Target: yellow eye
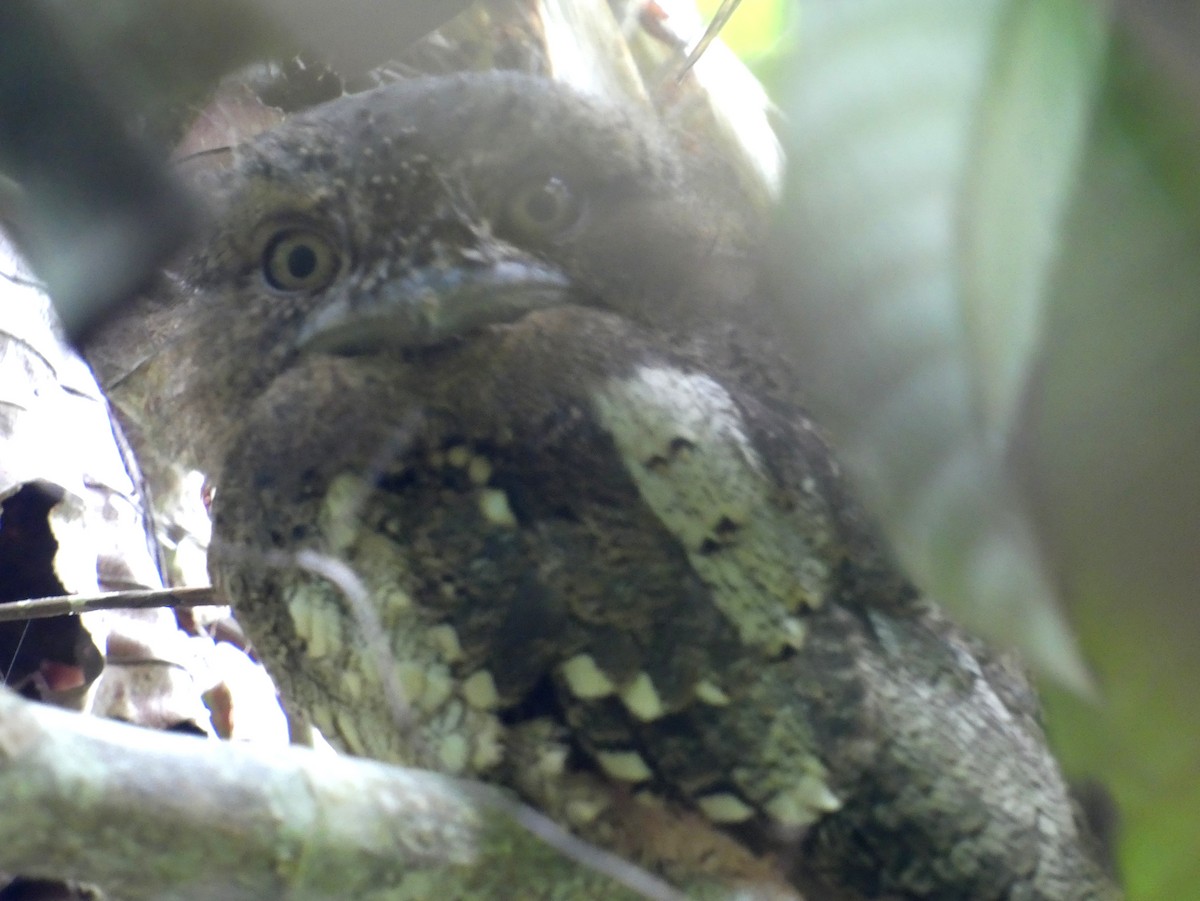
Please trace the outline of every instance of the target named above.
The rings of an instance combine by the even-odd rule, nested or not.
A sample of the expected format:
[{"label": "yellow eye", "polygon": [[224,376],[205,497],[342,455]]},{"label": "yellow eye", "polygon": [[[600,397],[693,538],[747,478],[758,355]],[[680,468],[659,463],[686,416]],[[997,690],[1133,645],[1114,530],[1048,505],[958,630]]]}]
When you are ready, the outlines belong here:
[{"label": "yellow eye", "polygon": [[319,232],[304,228],[290,227],[277,231],[268,241],[262,254],[262,270],[264,279],[271,288],[287,292],[313,291],[326,287],[337,274],[340,266],[340,254],[331,240]]},{"label": "yellow eye", "polygon": [[554,176],[527,183],[519,188],[509,197],[506,208],[505,221],[516,238],[545,241],[565,237],[580,220],[584,212],[584,202],[563,179]]}]

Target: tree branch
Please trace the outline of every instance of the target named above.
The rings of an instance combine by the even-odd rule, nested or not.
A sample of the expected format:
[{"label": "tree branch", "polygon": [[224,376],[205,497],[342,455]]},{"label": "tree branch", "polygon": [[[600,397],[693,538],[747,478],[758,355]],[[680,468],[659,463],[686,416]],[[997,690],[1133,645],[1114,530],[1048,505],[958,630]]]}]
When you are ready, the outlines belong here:
[{"label": "tree branch", "polygon": [[265,749],[144,730],[27,702],[9,691],[0,693],[0,871],[94,883],[121,899],[290,899],[295,900],[448,898],[494,899],[525,898],[682,899],[683,895],[641,870],[576,840],[540,816],[487,786],[298,748]]}]

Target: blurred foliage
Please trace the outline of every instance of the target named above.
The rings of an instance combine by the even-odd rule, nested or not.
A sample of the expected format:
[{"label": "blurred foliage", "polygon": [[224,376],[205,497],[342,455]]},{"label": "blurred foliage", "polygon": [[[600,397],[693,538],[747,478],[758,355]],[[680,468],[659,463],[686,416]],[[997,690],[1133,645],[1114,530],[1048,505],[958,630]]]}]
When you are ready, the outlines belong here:
[{"label": "blurred foliage", "polygon": [[[741,0],[740,4],[721,33],[722,40],[748,64],[753,65],[782,48],[795,17],[795,6],[792,0]],[[706,21],[712,18],[722,5],[722,0],[699,0],[697,7]]]},{"label": "blurred foliage", "polygon": [[[1200,727],[1191,693],[1200,676],[1200,291],[1200,59],[1200,16],[1164,3],[1105,6],[1082,0],[994,0],[965,7],[950,0],[869,0],[848,4],[805,2],[781,53],[766,57],[766,73],[780,106],[791,168],[777,243],[781,330],[792,341],[819,417],[830,427],[912,573],[960,618],[1003,641],[1017,642],[1042,673],[1070,683],[1086,660],[1093,697],[1048,685],[1048,725],[1070,774],[1100,779],[1119,803],[1120,867],[1134,901],[1200,898]],[[1063,613],[1079,637],[1079,651],[1060,628]]]},{"label": "blurred foliage", "polygon": [[1083,691],[1087,674],[1068,630],[1010,458],[1022,402],[1032,378],[1044,312],[1046,285],[1060,240],[1059,228],[1080,151],[1104,29],[1086,0],[1049,0],[1045,3],[979,2],[966,11],[953,0],[889,2],[809,6],[780,92],[790,169],[777,234],[779,329],[798,363],[816,415],[833,433],[842,456],[913,577],[970,627],[1019,647],[1042,672]]},{"label": "blurred foliage", "polygon": [[1103,77],[1087,155],[1082,163],[1047,317],[1040,383],[1043,389],[1028,415],[1028,456],[1036,487],[1039,518],[1065,580],[1072,616],[1099,677],[1105,703],[1097,709],[1055,692],[1049,695],[1050,722],[1070,770],[1101,774],[1120,802],[1125,826],[1122,857],[1132,899],[1200,898],[1200,730],[1191,689],[1200,679],[1200,553],[1200,293],[1200,199],[1195,178],[1200,168],[1200,123],[1191,89],[1151,63],[1145,45],[1118,29]]}]

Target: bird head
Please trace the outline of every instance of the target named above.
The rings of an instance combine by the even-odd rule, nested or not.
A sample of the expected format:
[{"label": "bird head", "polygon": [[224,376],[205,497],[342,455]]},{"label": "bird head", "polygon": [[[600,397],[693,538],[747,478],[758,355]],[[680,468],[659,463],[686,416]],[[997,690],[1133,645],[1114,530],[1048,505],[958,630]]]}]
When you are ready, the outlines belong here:
[{"label": "bird head", "polygon": [[194,184],[211,208],[208,228],[158,284],[98,333],[88,351],[102,382],[126,417],[145,430],[167,422],[175,435],[150,435],[151,443],[204,468],[206,453],[222,449],[244,409],[279,373],[307,354],[411,353],[564,304],[596,306],[667,333],[693,332],[751,293],[755,220],[711,153],[683,149],[673,134],[646,112],[614,108],[549,80],[511,73],[488,72],[409,80],[333,101],[298,116],[234,151],[231,165],[197,172]]}]

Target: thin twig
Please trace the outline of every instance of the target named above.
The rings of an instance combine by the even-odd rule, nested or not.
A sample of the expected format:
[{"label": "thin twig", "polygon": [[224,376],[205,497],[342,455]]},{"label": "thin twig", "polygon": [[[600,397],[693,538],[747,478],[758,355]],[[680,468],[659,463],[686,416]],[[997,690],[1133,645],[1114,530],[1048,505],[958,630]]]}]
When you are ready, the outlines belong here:
[{"label": "thin twig", "polygon": [[414,751],[425,750],[417,729],[417,723],[406,697],[389,641],[367,587],[348,564],[330,555],[310,550],[301,550],[290,558],[291,565],[326,579],[340,591],[349,608],[358,630],[377,671],[394,726],[404,735],[406,744]]},{"label": "thin twig", "polygon": [[695,46],[689,53],[677,77],[677,81],[681,81],[687,73],[708,48],[730,18],[740,3],[740,0],[725,0],[713,17],[701,38]]},{"label": "thin twig", "polygon": [[0,604],[0,622],[36,619],[75,614],[99,610],[156,608],[160,607],[187,608],[206,606],[222,606],[229,603],[217,595],[211,586],[188,588],[152,589],[130,590],[89,595],[69,595],[16,601]]}]

